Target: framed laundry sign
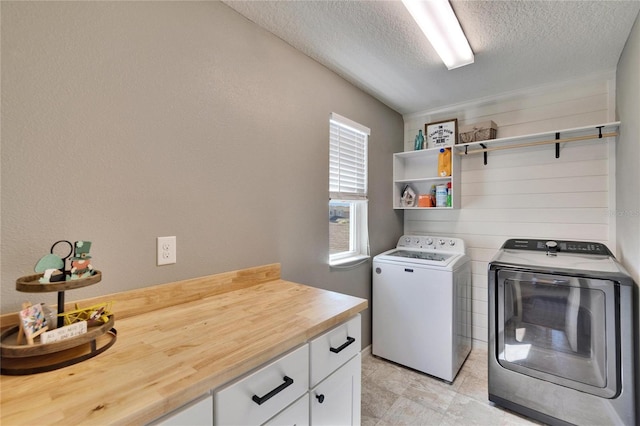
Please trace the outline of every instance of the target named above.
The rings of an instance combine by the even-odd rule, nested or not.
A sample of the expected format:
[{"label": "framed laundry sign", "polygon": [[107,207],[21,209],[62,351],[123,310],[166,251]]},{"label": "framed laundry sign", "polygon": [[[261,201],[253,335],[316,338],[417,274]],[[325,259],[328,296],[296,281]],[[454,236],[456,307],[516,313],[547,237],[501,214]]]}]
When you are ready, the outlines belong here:
[{"label": "framed laundry sign", "polygon": [[434,148],[454,145],[458,143],[458,127],[457,118],[451,119],[425,124],[425,138],[429,149],[430,148]]}]

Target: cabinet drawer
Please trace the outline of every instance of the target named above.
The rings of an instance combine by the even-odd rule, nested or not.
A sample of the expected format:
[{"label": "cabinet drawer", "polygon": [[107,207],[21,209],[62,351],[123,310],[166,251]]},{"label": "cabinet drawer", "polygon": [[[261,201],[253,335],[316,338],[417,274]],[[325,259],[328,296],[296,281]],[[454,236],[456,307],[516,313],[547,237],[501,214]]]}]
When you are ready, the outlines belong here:
[{"label": "cabinet drawer", "polygon": [[309,349],[307,344],[272,362],[253,373],[218,390],[214,394],[214,414],[215,424],[222,425],[257,425],[263,423],[307,392],[308,388],[309,369]]},{"label": "cabinet drawer", "polygon": [[311,364],[311,376],[310,374],[311,387],[315,386],[326,377],[361,351],[361,322],[360,315],[357,316],[314,339],[310,342]]},{"label": "cabinet drawer", "polygon": [[151,423],[154,426],[180,426],[184,425],[197,426],[209,426],[213,424],[213,407],[212,396],[209,395],[186,405]]}]

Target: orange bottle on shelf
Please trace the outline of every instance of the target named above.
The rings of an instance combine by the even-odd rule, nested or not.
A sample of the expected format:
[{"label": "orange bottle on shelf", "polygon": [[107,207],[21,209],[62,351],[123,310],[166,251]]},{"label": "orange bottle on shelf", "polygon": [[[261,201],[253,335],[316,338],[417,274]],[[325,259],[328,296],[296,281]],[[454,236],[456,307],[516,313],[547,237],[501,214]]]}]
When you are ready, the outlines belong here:
[{"label": "orange bottle on shelf", "polygon": [[451,148],[441,148],[438,158],[438,177],[444,177],[451,176]]}]

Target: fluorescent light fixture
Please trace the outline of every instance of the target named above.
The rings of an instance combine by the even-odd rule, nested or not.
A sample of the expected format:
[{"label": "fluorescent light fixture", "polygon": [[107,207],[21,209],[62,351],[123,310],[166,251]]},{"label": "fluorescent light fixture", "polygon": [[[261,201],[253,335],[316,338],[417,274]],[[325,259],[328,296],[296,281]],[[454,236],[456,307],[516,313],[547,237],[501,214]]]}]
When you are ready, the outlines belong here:
[{"label": "fluorescent light fixture", "polygon": [[448,0],[401,0],[405,6],[426,36],[449,70],[473,63],[474,55]]}]

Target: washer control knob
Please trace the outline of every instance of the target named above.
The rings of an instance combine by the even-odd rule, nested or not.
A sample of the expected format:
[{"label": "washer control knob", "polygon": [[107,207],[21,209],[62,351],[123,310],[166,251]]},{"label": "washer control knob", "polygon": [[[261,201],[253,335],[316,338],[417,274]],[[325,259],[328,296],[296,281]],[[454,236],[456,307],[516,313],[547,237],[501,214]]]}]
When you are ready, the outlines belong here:
[{"label": "washer control knob", "polygon": [[443,239],[441,239],[438,241],[439,245],[443,245],[445,244],[445,240]]},{"label": "washer control knob", "polygon": [[547,249],[547,256],[557,256],[557,246],[558,246],[557,242],[553,241],[547,241],[545,244],[545,245]]},{"label": "washer control knob", "polygon": [[428,238],[426,241],[427,246],[428,245],[432,245],[433,244],[433,240],[432,238]]}]

